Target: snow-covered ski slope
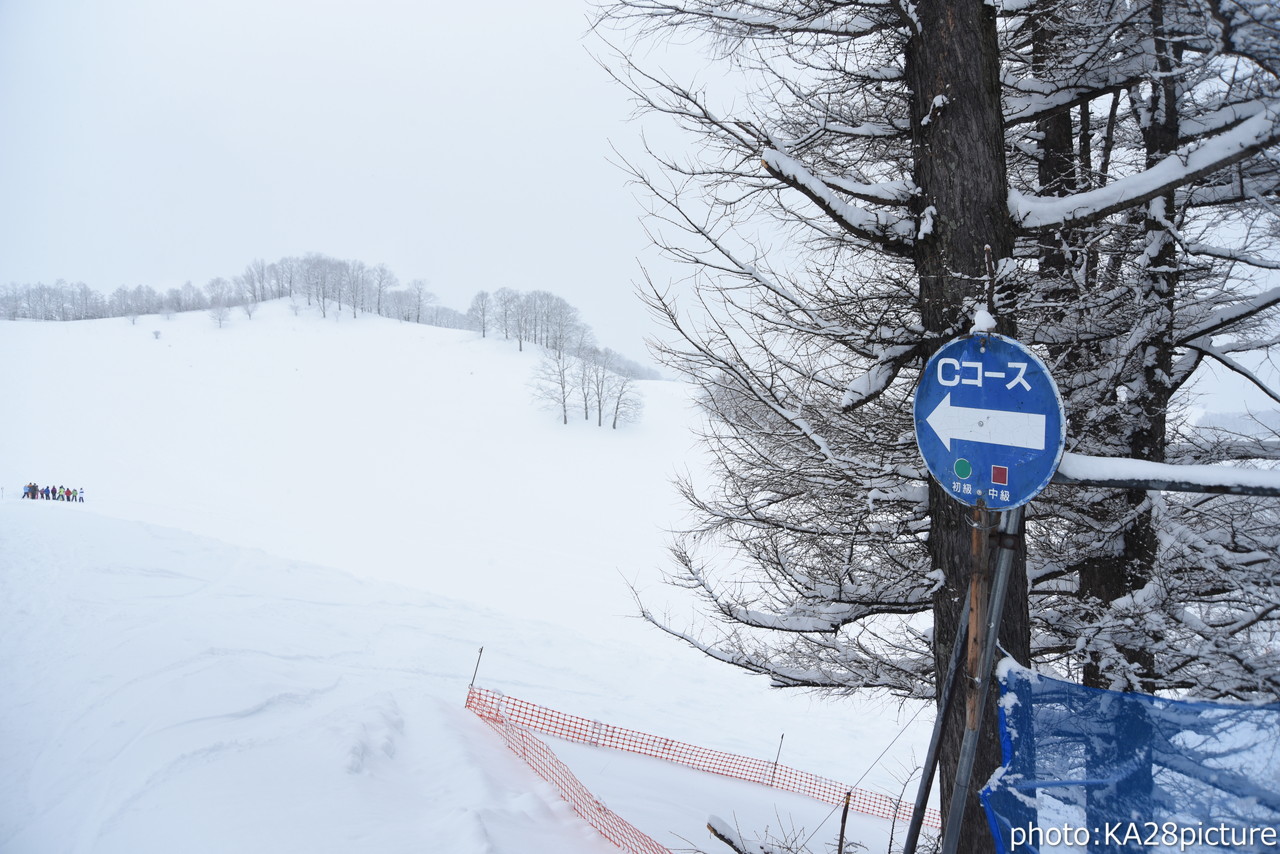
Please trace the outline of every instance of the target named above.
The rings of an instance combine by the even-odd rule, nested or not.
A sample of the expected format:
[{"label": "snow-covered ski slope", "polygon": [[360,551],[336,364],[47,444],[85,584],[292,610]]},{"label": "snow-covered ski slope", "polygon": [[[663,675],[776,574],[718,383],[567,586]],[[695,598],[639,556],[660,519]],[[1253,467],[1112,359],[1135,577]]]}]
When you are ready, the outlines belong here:
[{"label": "snow-covered ski slope", "polygon": [[[704,659],[635,618],[631,589],[684,620],[691,602],[659,582],[668,529],[683,519],[671,477],[698,466],[685,390],[676,383],[643,383],[647,409],[641,423],[616,431],[577,422],[566,428],[534,404],[528,383],[538,357],[508,342],[370,317],[298,315],[276,302],[219,329],[205,313],[59,324],[0,323],[0,486],[0,769],[0,853],[78,852],[404,852],[592,854],[616,850],[585,825],[462,705],[480,645],[486,647],[477,683],[574,714],[714,748],[772,759],[783,733],[782,763],[854,784],[897,795],[927,736],[927,709],[873,768],[872,762],[918,708],[874,700],[831,702],[784,691]],[[838,819],[826,805],[624,754],[558,745],[572,768],[611,808],[668,847],[718,849],[702,826],[713,813],[755,831],[814,833],[815,848],[835,839]],[[20,501],[21,485],[29,481],[86,489],[85,504]],[[850,837],[883,851],[890,828],[872,819],[851,821]]]}]

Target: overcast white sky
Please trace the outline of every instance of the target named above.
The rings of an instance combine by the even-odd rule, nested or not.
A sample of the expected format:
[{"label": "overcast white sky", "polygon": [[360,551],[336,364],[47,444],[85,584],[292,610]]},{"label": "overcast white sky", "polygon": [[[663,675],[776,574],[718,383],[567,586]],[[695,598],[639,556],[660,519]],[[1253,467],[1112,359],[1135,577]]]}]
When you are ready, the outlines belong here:
[{"label": "overcast white sky", "polygon": [[407,0],[0,0],[0,282],[83,281],[101,292],[144,283],[158,289],[239,273],[250,260],[313,252],[389,265],[403,281],[422,277],[445,304],[461,309],[482,288],[548,289],[578,306],[605,344],[642,358],[640,338],[649,323],[632,290],[647,245],[626,175],[611,163],[610,143],[638,150],[639,126],[627,121],[631,104],[588,54],[587,7],[582,0],[454,2]]}]

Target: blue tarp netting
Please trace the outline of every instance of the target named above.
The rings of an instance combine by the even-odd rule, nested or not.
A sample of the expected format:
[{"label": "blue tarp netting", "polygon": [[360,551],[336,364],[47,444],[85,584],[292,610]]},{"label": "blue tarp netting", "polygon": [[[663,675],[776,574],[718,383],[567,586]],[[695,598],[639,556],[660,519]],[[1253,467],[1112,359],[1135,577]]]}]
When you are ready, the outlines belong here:
[{"label": "blue tarp netting", "polygon": [[1172,700],[1141,694],[1099,690],[1038,675],[1006,662],[1000,669],[1001,694],[1000,711],[1004,763],[981,794],[1000,852],[1213,852],[1280,852],[1280,704],[1262,705],[1225,704]]}]

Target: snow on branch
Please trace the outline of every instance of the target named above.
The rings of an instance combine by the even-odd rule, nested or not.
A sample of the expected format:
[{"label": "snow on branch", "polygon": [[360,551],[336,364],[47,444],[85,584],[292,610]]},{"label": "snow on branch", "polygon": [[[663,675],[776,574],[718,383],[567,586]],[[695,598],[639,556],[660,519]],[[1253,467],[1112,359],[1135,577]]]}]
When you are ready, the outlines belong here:
[{"label": "snow on branch", "polygon": [[736,26],[756,31],[779,32],[790,34],[816,34],[852,37],[868,35],[885,28],[885,23],[869,17],[857,16],[842,21],[828,15],[793,16],[732,13],[713,13],[701,10],[698,14],[714,17],[718,23]]},{"label": "snow on branch", "polygon": [[1239,204],[1246,201],[1258,201],[1274,195],[1280,190],[1280,179],[1274,172],[1259,170],[1257,174],[1252,175],[1243,170],[1238,174],[1233,174],[1219,182],[1200,184],[1181,190],[1178,201],[1178,207],[1219,207]]},{"label": "snow on branch", "polygon": [[1151,71],[1152,60],[1146,53],[1135,53],[1129,60],[1118,62],[1109,62],[1094,74],[1071,82],[1045,81],[1030,77],[1017,77],[1009,72],[1002,73],[1002,84],[1007,90],[1004,100],[1004,114],[1006,126],[1025,125],[1040,121],[1047,117],[1078,106],[1106,94],[1128,88]]},{"label": "snow on branch", "polygon": [[1161,217],[1158,221],[1178,243],[1183,250],[1191,256],[1208,257],[1231,261],[1261,269],[1280,270],[1280,261],[1276,261],[1249,253],[1186,239],[1176,224],[1167,218]]},{"label": "snow on branch", "polygon": [[1280,53],[1277,49],[1277,36],[1280,32],[1280,10],[1273,0],[1210,0],[1209,8],[1222,30],[1223,46],[1228,53],[1250,58],[1273,75],[1280,76]]},{"label": "snow on branch", "polygon": [[1186,744],[1173,744],[1161,738],[1153,752],[1153,764],[1167,768],[1190,779],[1207,784],[1223,792],[1228,793],[1245,802],[1262,806],[1273,811],[1280,811],[1280,796],[1264,784],[1260,785],[1246,775],[1235,773],[1228,769],[1209,766],[1188,757]]},{"label": "snow on branch", "polygon": [[746,32],[756,38],[771,35],[824,35],[848,38],[863,36],[891,27],[894,19],[890,14],[892,7],[888,4],[870,2],[839,4],[836,8],[854,9],[860,6],[878,16],[856,13],[843,17],[817,12],[805,15],[787,14],[766,9],[755,4],[741,4],[742,10],[735,9],[732,4],[665,2],[661,0],[623,0],[616,4],[630,15],[677,26],[687,23],[697,23],[714,32]]},{"label": "snow on branch", "polygon": [[739,854],[775,854],[757,843],[745,840],[733,825],[715,815],[708,816],[707,829],[711,835]]},{"label": "snow on branch", "polygon": [[910,129],[908,125],[898,126],[888,123],[865,122],[859,125],[851,125],[834,121],[828,121],[824,126],[824,130],[836,135],[866,139],[896,138],[909,134]]},{"label": "snow on branch", "polygon": [[875,184],[860,183],[836,177],[823,177],[822,181],[829,186],[853,197],[873,204],[896,205],[905,206],[915,194],[917,189],[914,183],[909,180],[894,181]]},{"label": "snow on branch", "polygon": [[1280,471],[1269,471],[1221,465],[1176,465],[1125,458],[1091,456],[1066,452],[1054,478],[1055,483],[1129,489],[1154,489],[1171,491],[1280,496]]},{"label": "snow on branch", "polygon": [[1275,287],[1233,305],[1213,312],[1209,317],[1181,335],[1178,344],[1189,345],[1193,342],[1222,331],[1279,304],[1280,304],[1280,287]]},{"label": "snow on branch", "polygon": [[874,399],[886,390],[906,362],[915,356],[919,345],[905,345],[887,348],[877,354],[877,359],[870,369],[854,378],[846,388],[840,403],[842,411],[848,411]]},{"label": "snow on branch", "polygon": [[1133,30],[1130,15],[1095,14],[1076,6],[1072,14],[1082,16],[1076,23],[1082,38],[1072,44],[1070,61],[1054,67],[1053,71],[1042,77],[1048,69],[1033,63],[1010,62],[1001,70],[1002,100],[1006,127],[1032,124],[1111,94],[1129,89],[1147,79],[1156,71],[1156,57],[1145,40]]},{"label": "snow on branch", "polygon": [[1265,111],[1268,106],[1266,101],[1255,99],[1244,102],[1229,104],[1211,112],[1181,118],[1179,124],[1179,134],[1182,139],[1189,139],[1219,133]]},{"label": "snow on branch", "polygon": [[1274,400],[1280,404],[1280,394],[1273,390],[1255,373],[1217,349],[1205,344],[1194,342],[1188,342],[1187,346],[1211,358],[1250,381],[1253,385]]},{"label": "snow on branch", "polygon": [[[913,238],[914,226],[909,218],[877,213],[850,204],[833,194],[831,184],[816,176],[797,160],[777,150],[771,149],[763,153],[763,165],[772,177],[804,194],[846,231],[860,238],[891,247],[906,253]],[[888,185],[895,188],[888,197],[894,198],[898,184]]]},{"label": "snow on branch", "polygon": [[1269,102],[1263,110],[1221,134],[1202,143],[1176,152],[1145,171],[1120,179],[1104,187],[1063,197],[1049,197],[1024,194],[1016,190],[1010,190],[1009,208],[1014,220],[1028,233],[1083,226],[1147,201],[1247,158],[1280,140],[1280,104]]}]

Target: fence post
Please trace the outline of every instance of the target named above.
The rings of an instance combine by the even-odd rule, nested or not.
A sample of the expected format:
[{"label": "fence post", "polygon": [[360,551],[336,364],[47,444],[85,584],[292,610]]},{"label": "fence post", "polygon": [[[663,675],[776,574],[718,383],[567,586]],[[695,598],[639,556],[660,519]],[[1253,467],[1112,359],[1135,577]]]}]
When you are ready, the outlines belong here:
[{"label": "fence post", "polygon": [[772,768],[768,785],[773,786],[775,780],[782,747],[782,743],[785,738],[785,733],[783,733],[780,738],[778,748]]},{"label": "fence post", "polygon": [[844,845],[848,812],[849,812],[850,802],[852,792],[851,790],[846,793],[842,814],[839,835],[838,846],[836,854],[844,854]]}]

